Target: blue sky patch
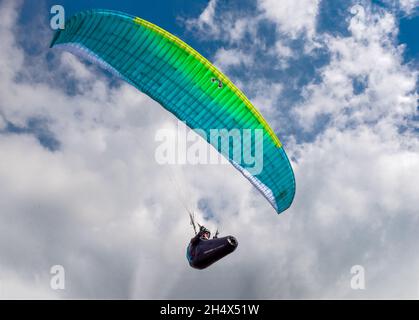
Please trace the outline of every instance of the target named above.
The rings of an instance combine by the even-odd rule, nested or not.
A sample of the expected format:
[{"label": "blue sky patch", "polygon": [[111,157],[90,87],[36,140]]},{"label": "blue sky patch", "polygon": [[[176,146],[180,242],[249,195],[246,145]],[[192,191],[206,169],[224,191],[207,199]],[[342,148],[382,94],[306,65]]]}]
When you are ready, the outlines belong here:
[{"label": "blue sky patch", "polygon": [[35,136],[36,138],[42,146],[51,151],[55,151],[59,150],[60,146],[60,142],[48,128],[48,121],[44,119],[38,118],[30,118],[27,122],[25,126],[20,126],[16,125],[11,122],[7,122],[6,128],[0,132],[5,134],[26,134]]}]

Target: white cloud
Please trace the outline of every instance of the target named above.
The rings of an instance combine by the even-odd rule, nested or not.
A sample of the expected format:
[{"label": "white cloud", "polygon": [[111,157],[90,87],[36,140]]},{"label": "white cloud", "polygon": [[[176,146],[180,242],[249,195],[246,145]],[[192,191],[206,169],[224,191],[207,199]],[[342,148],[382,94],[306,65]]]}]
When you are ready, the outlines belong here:
[{"label": "white cloud", "polygon": [[197,18],[186,20],[186,26],[190,28],[195,28],[202,32],[204,32],[213,36],[218,35],[220,32],[219,26],[215,20],[216,19],[215,12],[216,7],[217,3],[217,0],[210,0],[207,6]]},{"label": "white cloud", "polygon": [[276,23],[279,31],[287,34],[294,38],[303,33],[307,33],[309,37],[315,35],[316,21],[318,12],[319,0],[288,0],[284,1],[268,0],[261,0],[257,2],[259,7],[262,11],[264,16]]},{"label": "white cloud", "polygon": [[406,14],[407,15],[411,15],[415,13],[415,9],[417,12],[417,10],[419,6],[419,1],[417,0],[384,0],[384,2],[394,10],[396,11],[400,11]]},{"label": "white cloud", "polygon": [[[331,62],[321,69],[322,82],[308,85],[304,91],[305,100],[296,110],[302,125],[307,130],[311,130],[319,115],[329,115],[335,126],[342,128],[363,123],[375,123],[379,126],[384,124],[386,119],[397,125],[401,125],[405,117],[415,113],[417,96],[415,92],[416,80],[416,72],[403,65],[402,47],[396,47],[393,40],[397,32],[394,18],[390,13],[374,14],[365,12],[364,7],[356,6],[351,9],[354,16],[350,21],[348,29],[351,33],[350,37],[326,36],[326,44],[331,54]],[[358,94],[354,92],[353,81],[360,78],[363,91]]]},{"label": "white cloud", "polygon": [[[34,274],[31,278],[26,275],[19,275],[14,272],[10,272],[6,270],[0,270],[1,275],[0,280],[0,299],[29,299],[33,300],[48,299],[56,299],[60,297],[59,293],[52,291],[49,285],[49,275],[46,271],[44,274]],[[28,286],[28,283],[31,283],[31,286]]]},{"label": "white cloud", "polygon": [[290,48],[286,46],[282,43],[280,42],[276,42],[274,48],[275,52],[278,58],[279,57],[283,57],[288,58],[292,56],[292,52],[291,48]]},{"label": "white cloud", "polygon": [[[218,3],[217,0],[210,0],[205,8],[198,18],[192,18],[184,20],[186,27],[190,30],[197,31],[209,39],[216,39],[225,41],[230,44],[242,43],[246,35],[250,36],[251,40],[257,47],[266,46],[263,42],[258,39],[258,28],[261,23],[267,20],[275,24],[277,30],[285,39],[293,39],[306,36],[310,39],[314,37],[316,29],[316,23],[318,12],[319,0],[288,0],[284,1],[266,0],[257,0],[256,7],[253,11],[239,14],[231,10],[225,10],[217,14],[216,11]],[[275,50],[279,56],[291,56],[290,48],[283,44],[276,43]],[[306,46],[313,47],[315,43],[311,41]]]},{"label": "white cloud", "polygon": [[186,28],[201,35],[203,40],[208,37],[208,39],[216,39],[225,41],[231,44],[237,43],[243,40],[246,35],[250,35],[253,41],[257,42],[258,40],[256,36],[257,29],[257,25],[263,17],[259,12],[252,12],[252,17],[238,15],[233,11],[222,11],[217,14],[216,12],[218,1],[216,0],[210,0],[205,8],[198,18],[181,19],[184,23]]},{"label": "white cloud", "polygon": [[245,66],[252,63],[252,57],[245,53],[239,50],[231,49],[219,48],[215,54],[214,60],[214,64],[222,70],[225,71],[232,67],[243,65]]},{"label": "white cloud", "polygon": [[0,130],[2,130],[6,129],[7,125],[7,124],[3,117],[0,115]]},{"label": "white cloud", "polygon": [[400,6],[404,12],[405,11],[408,15],[409,14],[413,13],[415,9],[417,9],[419,5],[419,1],[417,0],[400,0]]}]

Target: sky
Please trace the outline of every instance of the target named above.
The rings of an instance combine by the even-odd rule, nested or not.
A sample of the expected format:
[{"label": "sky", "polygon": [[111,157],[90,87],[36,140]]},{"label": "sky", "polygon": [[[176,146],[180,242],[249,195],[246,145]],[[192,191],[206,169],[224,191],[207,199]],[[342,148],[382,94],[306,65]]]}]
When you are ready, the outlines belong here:
[{"label": "sky", "polygon": [[[419,179],[418,71],[419,49],[417,38],[419,22],[418,0],[346,1],[315,0],[193,1],[29,1],[0,0],[0,298],[69,299],[82,298],[163,299],[373,299],[419,299],[419,200],[417,186]],[[296,175],[297,192],[292,207],[278,216],[266,200],[230,165],[195,165],[161,166],[154,159],[156,131],[176,126],[176,119],[150,98],[103,70],[64,52],[48,48],[54,31],[49,28],[50,6],[63,4],[67,17],[88,8],[104,8],[122,11],[149,20],[183,39],[220,68],[249,98],[262,113],[282,141]],[[211,229],[236,236],[240,245],[234,253],[204,271],[190,269],[185,256],[187,244],[193,234],[181,199],[185,200]],[[65,290],[52,290],[50,268],[59,264],[65,269]],[[365,271],[365,290],[354,290],[351,286],[351,267],[361,265]]]}]

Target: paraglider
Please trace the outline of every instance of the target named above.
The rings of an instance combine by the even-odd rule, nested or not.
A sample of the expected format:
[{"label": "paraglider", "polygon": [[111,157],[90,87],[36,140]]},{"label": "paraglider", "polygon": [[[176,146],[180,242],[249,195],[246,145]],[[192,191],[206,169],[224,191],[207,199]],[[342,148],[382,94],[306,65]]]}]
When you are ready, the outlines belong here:
[{"label": "paraglider", "polygon": [[[221,72],[209,61],[182,40],[159,27],[143,19],[119,12],[97,9],[80,12],[66,21],[64,29],[56,31],[50,46],[71,52],[101,66],[132,85],[149,96],[196,132],[211,145],[251,182],[256,189],[263,195],[278,213],[285,211],[292,203],[295,192],[295,179],[289,160],[279,139],[267,122],[244,94]],[[227,237],[204,240],[199,236],[193,243],[190,250],[191,258],[190,262],[193,267],[204,268],[232,252],[238,245],[234,237]],[[212,129],[250,131],[258,131],[260,139],[251,145],[247,145],[237,152],[231,147],[225,148],[216,143],[218,139],[210,140]],[[258,171],[253,171],[252,165],[246,162],[246,154],[256,154],[261,158],[263,165]],[[211,258],[202,258],[199,252],[208,251],[207,245],[223,245],[224,250],[212,250]]]}]

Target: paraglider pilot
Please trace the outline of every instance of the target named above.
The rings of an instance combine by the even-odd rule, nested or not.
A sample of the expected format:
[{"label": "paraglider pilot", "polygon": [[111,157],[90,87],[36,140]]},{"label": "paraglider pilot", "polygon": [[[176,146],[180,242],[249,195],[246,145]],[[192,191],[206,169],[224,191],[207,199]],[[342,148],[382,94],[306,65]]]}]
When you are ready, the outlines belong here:
[{"label": "paraglider pilot", "polygon": [[[235,237],[229,236],[218,238],[218,230],[212,239],[210,239],[211,234],[210,231],[203,226],[200,226],[199,232],[191,239],[187,249],[187,258],[191,267],[198,269],[204,269],[234,251],[237,247],[238,243]],[[193,219],[191,215],[191,223],[194,227]]]}]

